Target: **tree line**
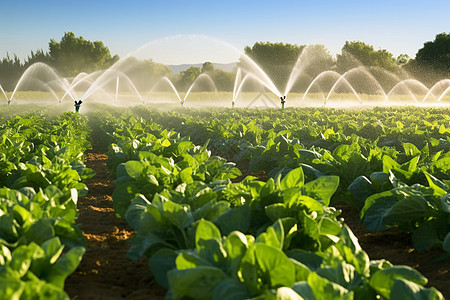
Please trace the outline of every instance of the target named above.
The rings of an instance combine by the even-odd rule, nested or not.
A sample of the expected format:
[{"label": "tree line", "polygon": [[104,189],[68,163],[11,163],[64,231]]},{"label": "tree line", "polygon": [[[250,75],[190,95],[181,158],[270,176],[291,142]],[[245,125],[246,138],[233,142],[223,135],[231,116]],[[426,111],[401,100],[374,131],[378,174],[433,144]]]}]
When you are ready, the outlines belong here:
[{"label": "tree line", "polygon": [[[299,67],[303,68],[308,78],[300,78],[292,91],[303,91],[313,78],[324,71],[332,71],[342,74],[363,65],[383,86],[388,86],[393,83],[385,78],[394,77],[398,79],[404,78],[406,73],[429,86],[442,79],[450,78],[450,34],[441,33],[436,35],[434,41],[427,41],[413,59],[404,54],[395,57],[385,49],[376,50],[373,46],[360,41],[346,41],[340,53],[334,59],[324,45],[300,45],[284,43],[258,42],[251,46],[245,47],[244,53],[258,64],[275,84],[279,90],[284,90],[290,74],[296,64],[300,54],[305,55],[305,63]],[[48,53],[42,50],[32,51],[23,63],[15,54],[12,58],[9,54],[0,61],[0,83],[5,90],[12,91],[20,77],[28,67],[37,62],[43,62],[55,69],[59,75],[66,77],[73,77],[82,72],[91,73],[95,71],[107,69],[119,60],[119,55],[112,56],[108,48],[100,41],[89,41],[77,36],[72,32],[66,32],[60,41],[50,40]],[[180,91],[185,91],[202,74],[208,74],[219,91],[233,91],[236,70],[228,72],[215,68],[212,62],[205,62],[202,67],[191,67],[177,74],[173,74],[169,67],[150,60],[140,60],[130,57],[126,63],[134,68],[127,74],[136,84],[138,88],[146,88],[149,82],[154,82],[164,76],[168,77]],[[243,69],[248,67],[242,57],[237,65]],[[142,83],[139,78],[147,78]]]}]

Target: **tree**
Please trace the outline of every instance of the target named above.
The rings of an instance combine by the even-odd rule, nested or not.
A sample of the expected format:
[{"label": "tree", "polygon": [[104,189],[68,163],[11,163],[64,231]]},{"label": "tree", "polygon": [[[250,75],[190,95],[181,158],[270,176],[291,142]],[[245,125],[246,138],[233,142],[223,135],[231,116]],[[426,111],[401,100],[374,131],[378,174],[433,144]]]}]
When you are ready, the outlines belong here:
[{"label": "tree", "polygon": [[12,91],[24,70],[24,68],[16,54],[12,59],[7,52],[7,56],[0,61],[0,83],[5,91]]},{"label": "tree", "polygon": [[201,73],[210,73],[214,72],[214,67],[212,63],[210,62],[205,62],[202,67],[201,69]]},{"label": "tree", "polygon": [[178,78],[178,84],[177,82],[178,89],[182,89],[187,90],[189,87],[201,73],[201,69],[198,67],[193,66],[181,72]]},{"label": "tree", "polygon": [[400,54],[397,58],[396,60],[398,65],[401,66],[405,65],[409,62],[410,58],[407,54]]},{"label": "tree", "polygon": [[372,45],[365,44],[364,42],[357,41],[349,42],[347,40],[341,51],[341,55],[337,55],[337,60],[336,62],[337,68],[340,73],[343,73],[351,69],[362,65],[369,68],[372,67],[378,67],[386,70],[392,72],[397,72],[399,69],[396,61],[392,54],[385,49],[381,49],[376,51]]},{"label": "tree", "polygon": [[[252,47],[246,46],[244,50],[246,55],[252,59],[267,75],[277,87],[280,90],[285,88],[291,72],[300,54],[305,47],[305,45],[285,44],[286,43],[257,42]],[[244,69],[249,69],[250,67],[241,59],[239,66]]]},{"label": "tree", "polygon": [[108,48],[100,41],[93,42],[86,40],[82,37],[76,37],[73,32],[66,32],[64,36],[62,37],[61,42],[57,42],[53,39],[50,40],[49,47],[49,55],[53,66],[62,76],[74,76],[82,72],[90,73],[99,70],[108,68],[120,58],[116,55],[112,57]]},{"label": "tree", "polygon": [[46,53],[41,49],[35,52],[31,51],[31,52],[24,64],[24,68],[26,69],[27,68],[33,64],[39,62],[47,64],[49,64],[51,63],[51,59],[48,53]]},{"label": "tree", "polygon": [[435,40],[424,43],[423,48],[419,49],[414,60],[412,60],[404,67],[410,72],[423,82],[427,84],[431,85],[441,79],[450,78],[450,34],[444,33],[436,34]]}]

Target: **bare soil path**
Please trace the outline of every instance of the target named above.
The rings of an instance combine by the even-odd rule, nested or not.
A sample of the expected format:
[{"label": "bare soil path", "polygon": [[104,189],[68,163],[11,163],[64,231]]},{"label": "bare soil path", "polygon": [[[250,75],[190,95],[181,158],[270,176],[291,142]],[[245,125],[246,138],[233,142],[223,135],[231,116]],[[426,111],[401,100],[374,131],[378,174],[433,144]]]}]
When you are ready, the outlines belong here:
[{"label": "bare soil path", "polygon": [[109,299],[164,299],[165,290],[154,282],[153,278],[148,274],[149,268],[148,262],[145,258],[138,261],[127,260],[126,255],[130,244],[126,241],[134,233],[125,221],[116,217],[113,210],[112,193],[114,189],[114,182],[109,178],[106,163],[107,155],[90,151],[86,153],[86,166],[96,171],[96,175],[86,182],[89,189],[89,195],[78,200],[78,206],[79,214],[78,221],[81,225],[82,230],[87,239],[87,250],[77,271],[66,279],[65,289],[71,299]]}]

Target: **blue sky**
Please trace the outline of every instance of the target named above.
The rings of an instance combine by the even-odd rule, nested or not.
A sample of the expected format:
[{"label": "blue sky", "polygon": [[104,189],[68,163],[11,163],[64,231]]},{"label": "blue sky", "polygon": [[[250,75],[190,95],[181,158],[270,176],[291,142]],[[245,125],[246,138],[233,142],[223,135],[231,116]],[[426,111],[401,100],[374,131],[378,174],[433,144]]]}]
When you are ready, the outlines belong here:
[{"label": "blue sky", "polygon": [[[122,57],[142,46],[153,41],[176,35],[200,34],[212,37],[232,45],[240,50],[259,41],[281,42],[299,44],[323,44],[333,55],[338,53],[346,41],[362,41],[373,46],[377,49],[386,49],[396,56],[403,53],[413,57],[426,41],[434,40],[436,34],[443,32],[450,32],[450,0],[434,1],[364,1],[315,1],[311,0],[305,1],[230,0],[224,1],[164,1],[113,0],[107,1],[85,0],[69,1],[59,0],[17,1],[2,1],[0,21],[0,58],[5,57],[7,52],[11,55],[16,54],[23,60],[32,50],[42,49],[47,52],[50,39],[60,40],[64,33],[70,31],[91,41],[101,40],[108,47],[113,55],[118,54]],[[173,63],[194,63],[180,46],[173,56]],[[223,63],[231,58],[223,57]]]}]

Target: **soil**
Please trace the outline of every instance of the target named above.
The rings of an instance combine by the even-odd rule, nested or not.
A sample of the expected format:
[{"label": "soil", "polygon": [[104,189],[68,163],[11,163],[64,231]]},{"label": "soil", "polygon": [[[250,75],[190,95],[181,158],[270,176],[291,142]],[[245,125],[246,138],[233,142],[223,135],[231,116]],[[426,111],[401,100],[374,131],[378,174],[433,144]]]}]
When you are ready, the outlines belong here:
[{"label": "soil", "polygon": [[[80,199],[78,204],[79,214],[78,220],[87,239],[87,250],[79,267],[66,281],[66,290],[71,299],[163,299],[166,293],[165,289],[158,285],[149,273],[148,261],[144,259],[137,261],[128,260],[126,256],[129,246],[128,240],[134,233],[124,220],[117,218],[114,213],[111,195],[114,188],[114,183],[108,176],[108,171],[106,165],[106,155],[99,153],[87,152],[86,165],[96,171],[96,176],[88,181],[89,195]],[[441,291],[445,298],[450,299],[450,259],[439,259],[444,253],[440,250],[420,252],[413,249],[410,234],[392,230],[374,233],[367,232],[359,222],[358,213],[346,205],[337,205],[338,209],[342,210],[342,216],[357,237],[362,247],[368,254],[371,259],[386,259],[397,265],[408,265],[418,270],[429,279],[428,287],[432,286]]]},{"label": "soil", "polygon": [[133,232],[124,220],[116,217],[113,210],[112,193],[114,189],[114,182],[109,178],[106,163],[107,155],[98,153],[87,152],[85,164],[96,171],[96,175],[86,182],[89,189],[89,195],[81,198],[78,203],[79,216],[78,221],[87,240],[87,250],[77,270],[66,279],[65,289],[71,299],[100,299],[104,300],[123,299],[163,299],[166,293],[165,289],[158,285],[149,273],[149,265],[146,259],[135,261],[129,260],[125,257],[129,247],[127,240],[132,236]]}]

